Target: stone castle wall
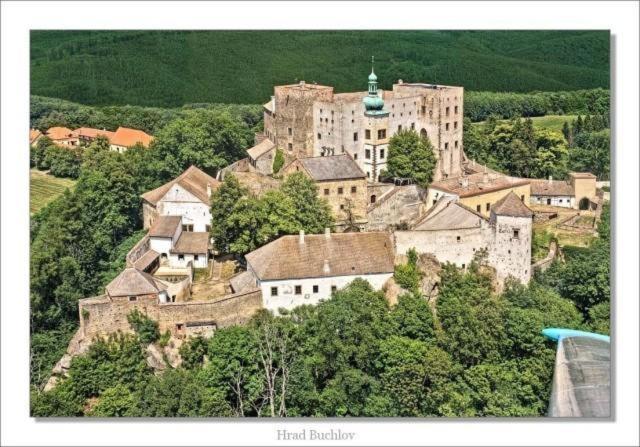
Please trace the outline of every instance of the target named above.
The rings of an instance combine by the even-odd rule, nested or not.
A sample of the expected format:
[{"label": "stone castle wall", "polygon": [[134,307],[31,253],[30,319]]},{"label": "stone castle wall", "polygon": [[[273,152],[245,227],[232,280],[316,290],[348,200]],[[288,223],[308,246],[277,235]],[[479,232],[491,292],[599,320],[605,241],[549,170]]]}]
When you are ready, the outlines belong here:
[{"label": "stone castle wall", "polygon": [[173,335],[186,335],[187,325],[194,331],[194,323],[205,323],[209,326],[213,322],[217,328],[240,324],[248,321],[255,312],[262,308],[262,296],[259,289],[254,289],[241,293],[229,295],[219,299],[208,301],[196,301],[159,304],[156,294],[139,296],[136,302],[130,302],[127,297],[110,299],[107,295],[103,296],[79,300],[79,309],[82,335],[86,338],[90,338],[118,331],[131,332],[127,317],[135,308],[153,320],[157,321],[161,332],[169,331]]},{"label": "stone castle wall", "polygon": [[[414,221],[423,213],[424,201],[426,198],[426,190],[418,185],[406,185],[404,186],[392,186],[392,190],[387,192],[384,196],[376,195],[376,202],[368,205],[367,214],[368,223],[367,227],[367,231],[384,231],[405,224],[409,224]],[[368,190],[369,197],[376,192],[382,188],[373,187]]]}]

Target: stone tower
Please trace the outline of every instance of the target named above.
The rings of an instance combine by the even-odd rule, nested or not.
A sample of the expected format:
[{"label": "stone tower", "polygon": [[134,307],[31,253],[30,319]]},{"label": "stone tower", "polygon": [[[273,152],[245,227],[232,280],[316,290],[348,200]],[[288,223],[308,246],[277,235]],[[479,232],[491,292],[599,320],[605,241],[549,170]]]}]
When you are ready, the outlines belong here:
[{"label": "stone tower", "polygon": [[529,282],[531,275],[531,241],[533,212],[524,204],[516,194],[511,192],[501,199],[491,208],[490,223],[493,235],[489,248],[489,263],[495,268],[499,281],[503,282],[510,275],[524,284]]},{"label": "stone tower", "polygon": [[388,133],[388,124],[389,112],[384,109],[384,101],[377,91],[377,77],[374,72],[373,65],[373,56],[372,58],[372,71],[368,78],[368,95],[363,98],[365,120],[364,159],[365,171],[370,182],[378,182],[380,173],[386,168],[389,136]]}]

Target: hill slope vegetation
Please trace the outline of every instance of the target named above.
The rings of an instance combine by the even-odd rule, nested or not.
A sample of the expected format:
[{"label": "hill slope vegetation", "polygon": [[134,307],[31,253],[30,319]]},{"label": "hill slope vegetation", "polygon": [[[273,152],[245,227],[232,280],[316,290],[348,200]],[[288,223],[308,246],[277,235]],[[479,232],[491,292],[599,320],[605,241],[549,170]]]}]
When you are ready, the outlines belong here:
[{"label": "hill slope vegetation", "polygon": [[301,79],[335,86],[337,91],[365,90],[370,55],[376,56],[376,69],[382,88],[389,88],[396,79],[447,84],[464,85],[467,90],[522,92],[609,88],[609,32],[602,31],[303,31],[32,31],[31,36],[31,93],[97,105],[132,105],[173,107],[196,102],[259,104],[269,99],[273,85],[291,83]]}]

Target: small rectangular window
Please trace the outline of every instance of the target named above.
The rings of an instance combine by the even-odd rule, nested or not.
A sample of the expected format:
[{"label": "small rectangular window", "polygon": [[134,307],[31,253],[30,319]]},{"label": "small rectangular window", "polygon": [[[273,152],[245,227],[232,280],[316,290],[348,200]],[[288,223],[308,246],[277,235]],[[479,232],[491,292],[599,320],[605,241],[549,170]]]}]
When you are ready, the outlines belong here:
[{"label": "small rectangular window", "polygon": [[454,106],[454,113],[457,114],[458,114],[458,106]]},{"label": "small rectangular window", "polygon": [[447,141],[444,145],[445,150],[447,150],[449,146],[449,144]]},{"label": "small rectangular window", "polygon": [[379,129],[378,132],[378,139],[385,139],[386,137],[386,129]]},{"label": "small rectangular window", "polygon": [[211,225],[205,225],[205,230],[208,234],[211,230]]},{"label": "small rectangular window", "polygon": [[402,125],[398,125],[398,130],[397,128],[398,132],[400,132],[402,131]]},{"label": "small rectangular window", "polygon": [[366,159],[370,159],[371,157],[371,153],[370,149],[365,149],[365,157]]},{"label": "small rectangular window", "polygon": [[461,242],[461,236],[457,236],[456,238],[457,242]]},{"label": "small rectangular window", "polygon": [[458,127],[458,123],[456,120],[454,123],[454,129],[457,129]]},{"label": "small rectangular window", "polygon": [[296,285],[295,288],[295,295],[301,295],[302,293],[302,286],[300,285]]},{"label": "small rectangular window", "polygon": [[313,293],[318,293],[319,291],[319,286],[317,285],[313,285]]},{"label": "small rectangular window", "polygon": [[450,126],[449,122],[448,124],[447,122],[445,125],[445,130],[448,131]]},{"label": "small rectangular window", "polygon": [[383,159],[385,158],[385,151],[384,149],[380,149],[380,158]]},{"label": "small rectangular window", "polygon": [[448,116],[450,115],[450,108],[448,107],[446,107],[445,111],[445,115]]},{"label": "small rectangular window", "polygon": [[338,191],[336,192],[340,195],[343,194],[343,187],[338,187]]},{"label": "small rectangular window", "polygon": [[320,140],[321,140],[321,133],[317,133],[317,139]]},{"label": "small rectangular window", "polygon": [[357,188],[356,186],[352,186],[351,188],[351,192],[352,194],[357,192]]},{"label": "small rectangular window", "polygon": [[519,237],[519,229],[514,229],[513,232],[513,237],[514,239],[518,239]]},{"label": "small rectangular window", "polygon": [[358,158],[358,154],[356,153],[355,152],[353,156],[354,160],[357,160]]},{"label": "small rectangular window", "polygon": [[340,204],[340,210],[344,210],[344,204]]},{"label": "small rectangular window", "polygon": [[134,302],[137,301],[137,296],[129,296],[128,299],[130,302]]},{"label": "small rectangular window", "polygon": [[457,148],[458,148],[458,140],[455,140],[454,143],[454,147]]},{"label": "small rectangular window", "polygon": [[179,254],[178,256],[178,260],[184,260],[184,256],[183,254]]},{"label": "small rectangular window", "polygon": [[370,129],[366,129],[365,132],[365,139],[369,140],[371,137],[371,133]]},{"label": "small rectangular window", "polygon": [[490,203],[486,203],[486,211],[489,211],[490,209]]},{"label": "small rectangular window", "polygon": [[288,128],[288,135],[291,136],[292,134],[292,128]]},{"label": "small rectangular window", "polygon": [[421,112],[423,115],[426,114],[426,106],[421,106]]},{"label": "small rectangular window", "polygon": [[198,261],[199,259],[199,255],[195,254],[194,257],[194,261]]},{"label": "small rectangular window", "polygon": [[330,191],[328,188],[325,188],[324,191],[324,195],[329,195]]},{"label": "small rectangular window", "polygon": [[177,325],[176,323],[176,328],[178,331],[182,330],[183,326],[183,324],[179,323]]},{"label": "small rectangular window", "polygon": [[412,122],[411,125],[411,129],[414,130],[415,130],[415,123]]},{"label": "small rectangular window", "polygon": [[337,291],[337,286],[333,285],[331,287],[331,292],[333,293]]},{"label": "small rectangular window", "polygon": [[276,287],[271,287],[271,296],[277,296],[278,294],[278,288]]},{"label": "small rectangular window", "polygon": [[[521,201],[524,202],[525,198],[525,196],[523,195],[521,195]],[[562,202],[562,199],[560,199],[560,202]]]},{"label": "small rectangular window", "polygon": [[288,143],[288,150],[291,151],[292,151],[293,147],[292,148],[292,143]]},{"label": "small rectangular window", "polygon": [[356,141],[358,141],[358,134],[359,133],[355,132],[353,134],[353,139],[354,143]]},{"label": "small rectangular window", "polygon": [[433,199],[432,203],[434,206],[437,202],[437,199]]}]

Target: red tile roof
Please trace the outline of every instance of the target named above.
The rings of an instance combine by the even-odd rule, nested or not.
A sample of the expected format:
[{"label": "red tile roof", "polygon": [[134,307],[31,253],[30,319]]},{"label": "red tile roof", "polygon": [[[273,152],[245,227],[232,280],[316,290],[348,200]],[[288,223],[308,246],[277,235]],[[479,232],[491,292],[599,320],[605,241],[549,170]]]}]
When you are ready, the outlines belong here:
[{"label": "red tile roof", "polygon": [[38,137],[42,136],[42,134],[39,130],[35,129],[30,129],[29,134],[29,142],[32,144]]},{"label": "red tile roof", "polygon": [[70,138],[73,136],[73,132],[71,129],[64,127],[51,127],[46,131],[46,135],[53,141],[60,140],[65,140]]},{"label": "red tile roof", "polygon": [[144,147],[148,147],[152,140],[153,140],[153,136],[149,135],[146,133],[140,130],[123,127],[119,127],[116,131],[111,138],[110,143],[114,145],[126,147],[131,147],[140,142]]},{"label": "red tile roof", "polygon": [[94,128],[82,127],[74,130],[73,132],[74,136],[88,138],[96,138],[99,136],[104,136],[110,140],[111,140],[115,133],[111,131],[96,129]]},{"label": "red tile roof", "polygon": [[533,216],[533,213],[512,190],[509,193],[495,203],[491,209],[491,211],[497,215],[502,215],[514,217],[525,217],[529,218]]}]

